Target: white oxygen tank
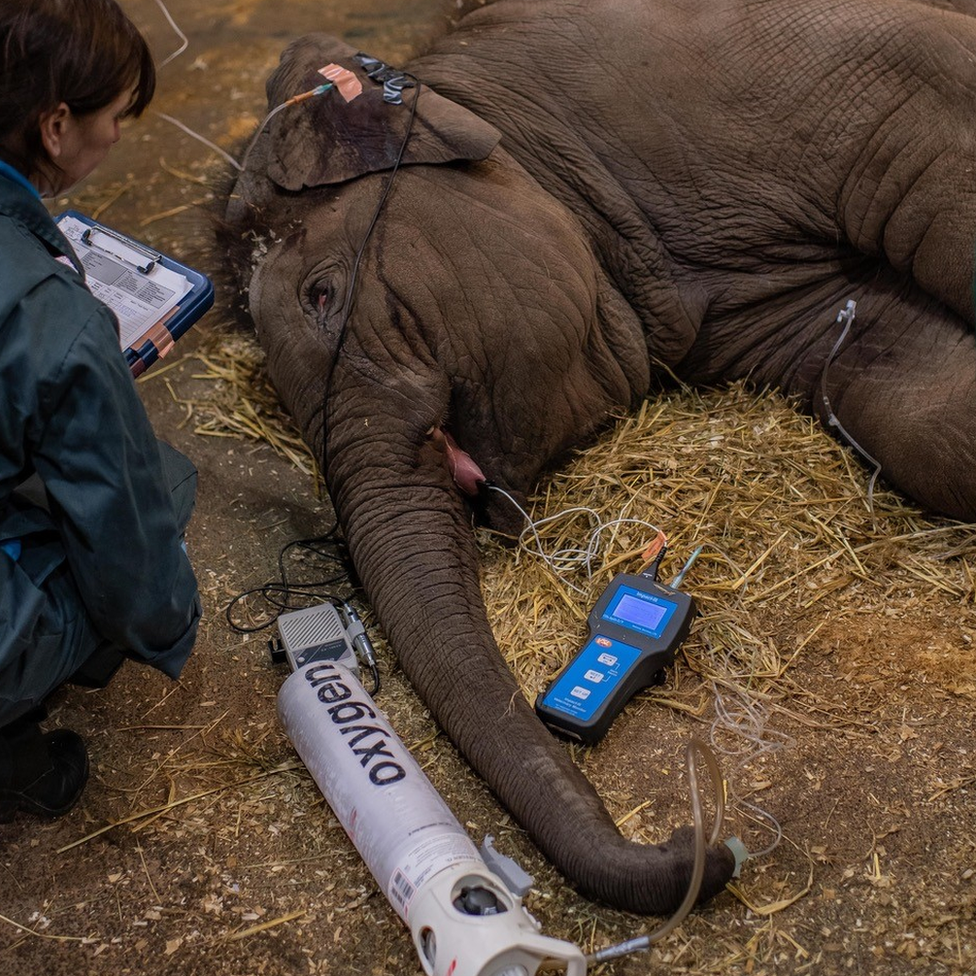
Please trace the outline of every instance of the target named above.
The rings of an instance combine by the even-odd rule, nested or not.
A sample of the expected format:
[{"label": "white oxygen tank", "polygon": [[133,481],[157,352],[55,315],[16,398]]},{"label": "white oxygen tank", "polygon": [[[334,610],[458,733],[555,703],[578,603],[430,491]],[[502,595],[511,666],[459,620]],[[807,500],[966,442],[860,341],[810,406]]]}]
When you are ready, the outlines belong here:
[{"label": "white oxygen tank", "polygon": [[320,661],[295,670],[284,683],[278,696],[278,715],[294,747],[390,903],[409,928],[427,976],[535,976],[543,962],[551,962],[571,976],[585,976],[586,962],[578,946],[539,935],[539,925],[487,865],[473,843],[382,714],[350,669],[332,661]]}]

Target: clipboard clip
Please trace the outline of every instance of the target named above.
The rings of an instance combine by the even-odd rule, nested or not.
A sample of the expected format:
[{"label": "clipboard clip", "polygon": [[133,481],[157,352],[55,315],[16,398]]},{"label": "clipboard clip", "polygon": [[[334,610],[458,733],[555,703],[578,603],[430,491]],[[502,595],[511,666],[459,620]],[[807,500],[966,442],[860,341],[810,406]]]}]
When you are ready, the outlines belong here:
[{"label": "clipboard clip", "polygon": [[[157,262],[161,260],[162,255],[111,230],[101,226],[86,228],[81,237],[82,242],[90,247],[104,252],[130,265],[143,274],[149,274]],[[95,239],[96,235],[106,236],[114,243],[115,247],[110,247],[97,243]]]}]

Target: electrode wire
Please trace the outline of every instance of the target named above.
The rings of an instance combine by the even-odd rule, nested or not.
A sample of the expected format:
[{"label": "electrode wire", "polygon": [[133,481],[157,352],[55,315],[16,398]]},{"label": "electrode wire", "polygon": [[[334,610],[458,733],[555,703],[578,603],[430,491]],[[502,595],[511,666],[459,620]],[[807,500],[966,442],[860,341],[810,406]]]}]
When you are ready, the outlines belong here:
[{"label": "electrode wire", "polygon": [[[381,677],[375,652],[358,612],[349,599],[331,591],[321,591],[321,587],[342,583],[349,584],[349,574],[341,557],[320,547],[322,543],[329,542],[336,546],[337,522],[322,536],[291,541],[281,548],[278,557],[279,581],[269,582],[236,595],[225,608],[225,616],[231,629],[243,634],[256,633],[269,627],[286,611],[300,610],[326,603],[341,607],[349,625],[355,623],[364,629],[352,642],[357,659],[372,673],[373,685],[370,694],[375,697],[381,686]],[[310,552],[326,561],[340,564],[342,571],[331,577],[308,583],[297,583],[289,581],[284,559],[287,552],[293,548]],[[258,593],[275,611],[268,619],[259,624],[250,626],[238,623],[233,618],[234,609],[246,598]]]},{"label": "electrode wire", "polygon": [[[282,547],[278,555],[278,579],[244,591],[234,596],[225,608],[225,616],[231,629],[242,634],[256,633],[274,624],[282,613],[302,609],[321,602],[343,603],[348,599],[337,595],[331,589],[337,585],[349,584],[349,576],[344,559],[339,555],[321,548],[324,543],[334,543],[337,526],[333,525],[324,535],[307,539],[292,540]],[[289,579],[284,557],[293,548],[313,554],[327,563],[335,563],[340,567],[340,571],[317,580],[306,582],[294,582]],[[269,617],[256,625],[248,625],[237,622],[234,618],[234,612],[241,602],[255,594],[261,596],[271,609]]]},{"label": "electrode wire", "polygon": [[[725,809],[723,778],[716,757],[708,746],[693,736],[686,746],[686,760],[694,826],[694,861],[688,887],[683,901],[669,919],[650,933],[597,951],[586,956],[587,967],[637,952],[650,950],[651,945],[665,938],[686,918],[696,903],[704,876],[707,848],[717,843],[724,823]],[[715,815],[711,832],[707,840],[700,783],[698,773],[698,757],[702,760],[707,771],[715,800]]]},{"label": "electrode wire", "polygon": [[388,178],[378,200],[367,229],[354,257],[336,333],[334,353],[329,357],[323,379],[324,394],[322,399],[323,439],[323,456],[319,459],[321,469],[328,481],[325,448],[329,416],[328,409],[332,378],[341,352],[354,305],[361,264],[369,242],[389,197],[400,169],[407,146],[413,131],[422,86],[419,80],[413,75],[403,71],[403,77],[413,80],[416,91],[411,103],[407,126]]},{"label": "electrode wire", "polygon": [[228,153],[223,149],[196,132],[180,121],[165,113],[154,110],[153,114],[177,127],[218,154],[226,161],[239,170],[243,167]]},{"label": "electrode wire", "polygon": [[239,172],[243,172],[245,168],[247,161],[259,137],[263,134],[267,126],[274,117],[289,106],[298,102],[288,99],[277,106],[268,113],[257,128],[248,145],[242,158],[240,164],[232,160],[233,165],[237,168]]},{"label": "electrode wire", "polygon": [[157,116],[169,122],[217,153],[226,161],[240,172],[244,170],[248,159],[258,139],[263,133],[271,119],[284,109],[301,102],[311,97],[325,93],[333,88],[333,84],[328,82],[288,99],[277,106],[268,113],[258,127],[251,139],[240,162],[220,147],[171,116],[161,112],[154,112]]},{"label": "electrode wire", "polygon": [[160,63],[159,67],[163,68],[179,56],[185,52],[189,45],[189,41],[187,37],[177,24],[171,15],[163,0],[155,0],[156,4],[162,12],[169,25],[181,40],[181,46]]},{"label": "electrode wire", "polygon": [[[584,568],[587,580],[591,580],[599,567],[596,561],[605,547],[602,543],[603,534],[609,530],[628,525],[640,526],[659,537],[665,537],[661,529],[645,520],[626,517],[603,521],[599,513],[587,506],[576,506],[534,521],[521,505],[504,489],[489,483],[488,488],[504,496],[524,518],[527,524],[518,537],[518,545],[526,552],[541,559],[568,588],[581,595],[586,595],[586,589],[573,583],[568,577]],[[582,547],[566,547],[548,553],[538,530],[555,522],[566,519],[571,522],[582,516],[588,516],[590,532],[589,537]],[[534,541],[535,549],[527,543],[530,537]],[[663,548],[658,553],[659,558],[663,553]]]},{"label": "electrode wire", "polygon": [[820,388],[822,403],[827,415],[827,425],[836,428],[842,436],[874,469],[868,482],[867,495],[867,505],[870,515],[875,518],[873,499],[875,485],[882,469],[881,463],[863,448],[848,432],[834,413],[827,391],[827,381],[829,370],[848,335],[856,317],[856,301],[848,300],[844,308],[836,315],[835,324],[844,324],[841,333],[827,357],[821,375]]},{"label": "electrode wire", "polygon": [[[389,197],[400,169],[407,146],[413,131],[422,86],[419,80],[412,74],[403,71],[403,77],[413,80],[416,94],[412,100],[406,129],[389,175],[361,243],[355,255],[343,304],[336,341],[336,351],[330,361],[325,380],[325,389],[328,390],[353,308],[361,263],[368,244]],[[326,410],[323,404],[323,416]]]}]

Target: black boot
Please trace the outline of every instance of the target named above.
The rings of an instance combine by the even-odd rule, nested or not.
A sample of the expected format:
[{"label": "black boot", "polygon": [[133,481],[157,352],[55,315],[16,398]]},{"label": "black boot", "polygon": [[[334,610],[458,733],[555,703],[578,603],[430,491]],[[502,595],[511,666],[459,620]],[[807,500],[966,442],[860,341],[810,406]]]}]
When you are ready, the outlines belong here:
[{"label": "black boot", "polygon": [[87,749],[83,740],[77,733],[64,729],[43,733],[32,716],[26,716],[0,730],[0,823],[12,820],[19,810],[47,817],[58,817],[68,812],[78,802],[88,778],[89,768]]}]

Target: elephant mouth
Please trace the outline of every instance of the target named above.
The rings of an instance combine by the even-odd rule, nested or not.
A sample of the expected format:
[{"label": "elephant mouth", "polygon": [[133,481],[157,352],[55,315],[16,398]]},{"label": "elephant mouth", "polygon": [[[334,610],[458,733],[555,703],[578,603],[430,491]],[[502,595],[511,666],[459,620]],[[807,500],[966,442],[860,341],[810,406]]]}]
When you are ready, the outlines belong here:
[{"label": "elephant mouth", "polygon": [[445,465],[454,482],[469,502],[479,523],[489,527],[503,539],[515,544],[526,525],[527,500],[521,492],[513,488],[504,489],[490,481],[480,466],[457,442],[453,435],[442,426],[435,426],[428,429],[427,436],[438,450],[443,453]]},{"label": "elephant mouth", "polygon": [[438,449],[444,452],[446,465],[454,481],[465,495],[471,498],[477,498],[481,493],[482,488],[487,485],[487,479],[480,467],[467,452],[462,449],[451,434],[442,427],[433,427],[428,431],[428,435]]}]

